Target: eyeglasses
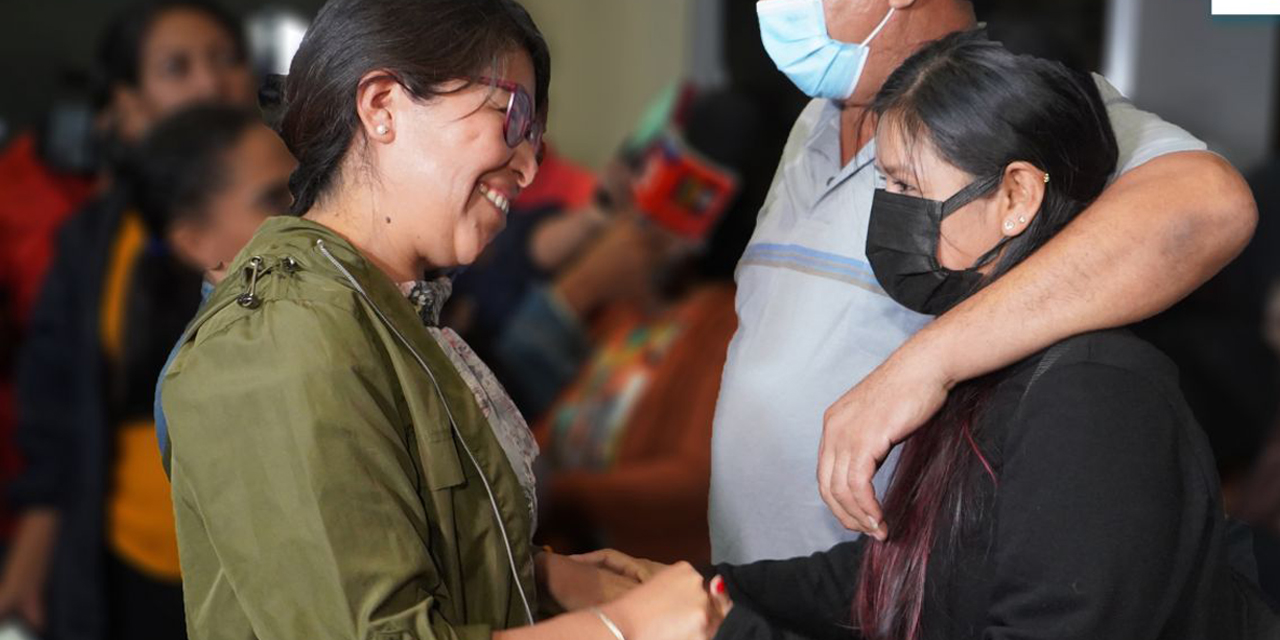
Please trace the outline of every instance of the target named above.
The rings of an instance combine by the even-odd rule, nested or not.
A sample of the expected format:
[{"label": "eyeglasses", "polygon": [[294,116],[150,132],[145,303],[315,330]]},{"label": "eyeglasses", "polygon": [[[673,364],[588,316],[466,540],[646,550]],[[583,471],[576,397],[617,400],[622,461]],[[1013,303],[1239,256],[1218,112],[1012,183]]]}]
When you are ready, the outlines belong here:
[{"label": "eyeglasses", "polygon": [[510,96],[506,111],[503,131],[506,144],[512,148],[516,148],[524,141],[530,142],[537,153],[541,151],[541,140],[544,133],[544,125],[537,120],[533,99],[523,87],[513,82],[485,77],[475,77],[474,81],[508,91]]}]

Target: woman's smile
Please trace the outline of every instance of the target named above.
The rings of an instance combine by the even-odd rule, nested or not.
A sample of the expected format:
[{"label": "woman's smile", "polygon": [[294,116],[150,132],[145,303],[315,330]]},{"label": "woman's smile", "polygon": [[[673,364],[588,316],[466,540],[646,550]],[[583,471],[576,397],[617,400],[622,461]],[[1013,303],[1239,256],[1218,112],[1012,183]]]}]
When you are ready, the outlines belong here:
[{"label": "woman's smile", "polygon": [[505,216],[509,213],[510,205],[513,196],[498,188],[482,183],[478,186],[479,193]]}]

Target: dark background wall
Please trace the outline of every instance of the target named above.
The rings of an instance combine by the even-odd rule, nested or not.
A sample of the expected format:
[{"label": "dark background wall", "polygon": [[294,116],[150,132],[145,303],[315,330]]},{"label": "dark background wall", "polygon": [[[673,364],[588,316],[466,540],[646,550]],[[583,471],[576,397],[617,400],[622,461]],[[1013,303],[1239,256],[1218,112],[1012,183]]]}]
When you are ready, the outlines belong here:
[{"label": "dark background wall", "polygon": [[1093,71],[1101,70],[1103,54],[1104,19],[1107,0],[974,0],[978,20],[988,22],[988,30],[992,38],[1004,42],[1006,46],[1015,51],[1059,60],[1076,68]]}]

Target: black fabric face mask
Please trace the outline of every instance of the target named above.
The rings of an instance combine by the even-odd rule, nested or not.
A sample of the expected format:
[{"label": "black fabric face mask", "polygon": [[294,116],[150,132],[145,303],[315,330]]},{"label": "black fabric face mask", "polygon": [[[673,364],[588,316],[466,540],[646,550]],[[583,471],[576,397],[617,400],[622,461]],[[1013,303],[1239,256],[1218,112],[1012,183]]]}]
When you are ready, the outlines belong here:
[{"label": "black fabric face mask", "polygon": [[975,181],[949,198],[945,202],[892,193],[880,188],[875,192],[870,217],[866,254],[877,280],[888,295],[901,305],[922,314],[940,315],[976,291],[984,276],[977,270],[992,261],[1010,238],[1005,237],[968,269],[952,270],[944,267],[936,260],[942,221],[961,208],[999,186],[1002,174]]}]

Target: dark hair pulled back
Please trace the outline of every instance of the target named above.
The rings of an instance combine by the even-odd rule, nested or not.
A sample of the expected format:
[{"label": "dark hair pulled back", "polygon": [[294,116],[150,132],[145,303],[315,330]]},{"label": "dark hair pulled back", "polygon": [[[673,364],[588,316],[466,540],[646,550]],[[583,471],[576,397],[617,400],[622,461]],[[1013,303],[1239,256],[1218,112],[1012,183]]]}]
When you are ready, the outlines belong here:
[{"label": "dark hair pulled back", "polygon": [[1118,147],[1105,105],[1092,77],[1050,60],[1013,53],[978,30],[952,34],[919,50],[888,78],[870,108],[881,121],[892,119],[907,142],[928,140],[942,159],[978,179],[1000,176],[1012,162],[1027,161],[1051,175],[1039,213],[1025,231],[1011,241],[985,281],[997,279],[1045,243],[1098,196],[1117,167]]},{"label": "dark hair pulled back", "polygon": [[427,100],[442,94],[440,87],[449,81],[487,74],[503,55],[513,50],[527,52],[531,56],[536,82],[536,107],[541,120],[546,117],[550,79],[550,56],[546,43],[527,11],[513,0],[329,0],[320,11],[293,60],[282,93],[283,111],[278,130],[299,164],[290,180],[294,215],[306,214],[332,185],[355,135],[360,131],[356,100],[359,82],[371,71],[386,70],[417,99]]}]

